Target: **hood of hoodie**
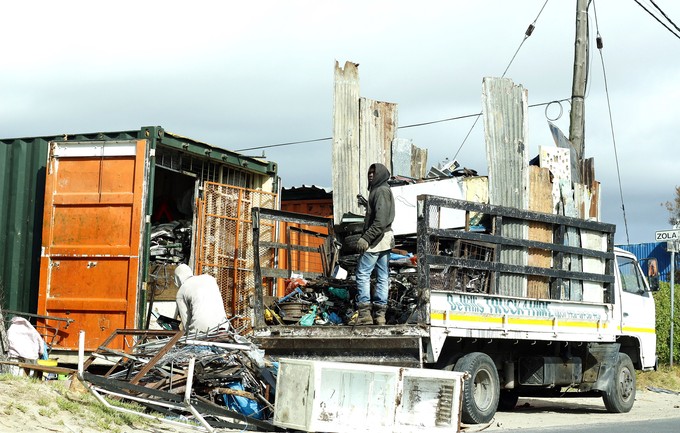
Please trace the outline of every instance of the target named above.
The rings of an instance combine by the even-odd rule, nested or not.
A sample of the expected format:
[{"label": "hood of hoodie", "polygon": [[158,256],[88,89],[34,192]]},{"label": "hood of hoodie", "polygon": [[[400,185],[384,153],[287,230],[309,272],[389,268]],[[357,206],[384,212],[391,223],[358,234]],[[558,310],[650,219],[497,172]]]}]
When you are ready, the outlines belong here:
[{"label": "hood of hoodie", "polygon": [[373,180],[368,184],[368,189],[371,190],[386,183],[390,177],[390,173],[386,166],[380,163],[373,163],[369,168],[369,172],[372,167],[374,169],[374,173]]},{"label": "hood of hoodie", "polygon": [[174,276],[175,282],[178,288],[188,279],[193,276],[193,272],[189,266],[185,264],[181,264],[177,266],[174,272]]}]

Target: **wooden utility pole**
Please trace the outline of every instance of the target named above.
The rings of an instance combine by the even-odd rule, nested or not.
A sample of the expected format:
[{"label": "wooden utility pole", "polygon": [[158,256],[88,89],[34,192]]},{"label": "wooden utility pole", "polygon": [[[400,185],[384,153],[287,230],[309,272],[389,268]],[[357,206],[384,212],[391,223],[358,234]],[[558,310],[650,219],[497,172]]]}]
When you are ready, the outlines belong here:
[{"label": "wooden utility pole", "polygon": [[574,56],[574,66],[571,105],[569,139],[575,150],[577,159],[576,164],[577,170],[580,174],[582,170],[582,163],[585,152],[585,116],[584,101],[586,86],[587,70],[588,48],[588,22],[587,9],[589,0],[577,0],[576,21],[575,49]]}]

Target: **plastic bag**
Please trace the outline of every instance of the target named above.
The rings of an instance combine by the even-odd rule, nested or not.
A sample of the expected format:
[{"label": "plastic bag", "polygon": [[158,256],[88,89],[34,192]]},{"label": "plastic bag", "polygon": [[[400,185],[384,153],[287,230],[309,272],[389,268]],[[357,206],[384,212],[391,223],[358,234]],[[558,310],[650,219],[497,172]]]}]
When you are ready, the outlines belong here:
[{"label": "plastic bag", "polygon": [[313,326],[316,317],[317,307],[316,305],[312,305],[310,309],[310,312],[304,315],[300,318],[299,323],[302,326]]},{"label": "plastic bag", "polygon": [[[263,418],[261,405],[256,401],[244,397],[228,394],[222,394],[223,401],[228,408],[253,418],[259,419]],[[244,389],[241,383],[237,382],[231,382],[226,385],[227,388],[244,391]]]}]

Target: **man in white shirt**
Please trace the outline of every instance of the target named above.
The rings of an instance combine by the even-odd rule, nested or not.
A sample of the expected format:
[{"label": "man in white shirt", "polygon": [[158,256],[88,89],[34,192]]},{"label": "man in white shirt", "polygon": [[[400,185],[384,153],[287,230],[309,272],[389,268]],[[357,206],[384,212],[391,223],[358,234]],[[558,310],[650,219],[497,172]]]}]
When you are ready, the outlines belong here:
[{"label": "man in white shirt", "polygon": [[206,274],[194,276],[190,267],[185,264],[179,264],[175,270],[175,282],[179,288],[176,298],[177,307],[186,333],[205,332],[205,333],[219,329],[228,329],[228,322],[221,293],[214,277]]}]

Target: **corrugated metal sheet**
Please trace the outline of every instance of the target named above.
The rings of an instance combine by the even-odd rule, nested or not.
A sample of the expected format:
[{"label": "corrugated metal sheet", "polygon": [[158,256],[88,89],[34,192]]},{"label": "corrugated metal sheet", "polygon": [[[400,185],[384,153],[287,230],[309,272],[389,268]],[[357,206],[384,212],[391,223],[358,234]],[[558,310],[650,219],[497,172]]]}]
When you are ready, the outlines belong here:
[{"label": "corrugated metal sheet", "polygon": [[358,65],[347,61],[342,69],[336,61],[335,67],[334,88],[333,139],[332,162],[332,185],[334,193],[334,221],[339,224],[344,213],[349,212],[360,214],[361,210],[357,204],[356,197],[360,190],[359,180],[362,175],[359,164],[360,157],[359,148],[359,88]]},{"label": "corrugated metal sheet", "polygon": [[[618,247],[634,254],[639,259],[651,257],[656,258],[658,262],[658,267],[660,275],[660,280],[666,282],[670,282],[671,262],[671,254],[666,249],[666,242],[658,242],[656,243],[645,243],[621,245],[615,245]],[[678,270],[680,265],[680,254],[676,254],[676,270]]]},{"label": "corrugated metal sheet", "polygon": [[336,61],[334,92],[333,164],[332,171],[334,210],[334,221],[338,224],[345,213],[363,214],[364,210],[357,205],[356,194],[367,196],[367,177],[368,167],[374,163],[382,163],[391,170],[392,151],[391,146],[397,130],[397,104],[382,102],[360,97],[359,90],[358,65],[347,61],[343,70]]},{"label": "corrugated metal sheet", "polygon": [[[527,92],[522,86],[515,86],[511,79],[486,77],[483,81],[483,89],[482,96],[489,179],[489,200],[491,204],[513,207],[520,209],[528,209],[528,156],[527,141],[528,137]],[[501,275],[497,287],[501,294],[511,296],[527,296],[527,281],[525,277],[510,275]],[[500,259],[502,263],[526,266],[527,262],[526,249],[505,247],[501,252]],[[528,234],[527,224],[514,222],[504,223],[502,228],[503,236],[526,239]]]},{"label": "corrugated metal sheet", "polygon": [[392,174],[396,176],[402,176],[411,177],[411,164],[413,143],[411,139],[397,138],[392,142]]},{"label": "corrugated metal sheet", "polygon": [[379,101],[366,98],[360,98],[359,155],[360,188],[359,192],[367,196],[368,192],[367,183],[367,172],[372,163],[381,163],[391,170],[392,166],[392,154],[391,147],[395,136],[397,125],[397,104]]},{"label": "corrugated metal sheet", "polygon": [[45,177],[45,167],[47,156],[47,141],[43,139],[9,139],[0,141],[0,217],[0,287],[4,288],[2,307],[17,311],[35,311],[37,300],[39,262]]}]

